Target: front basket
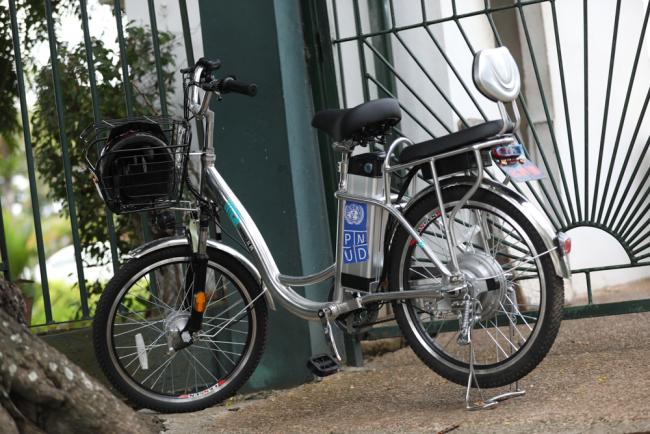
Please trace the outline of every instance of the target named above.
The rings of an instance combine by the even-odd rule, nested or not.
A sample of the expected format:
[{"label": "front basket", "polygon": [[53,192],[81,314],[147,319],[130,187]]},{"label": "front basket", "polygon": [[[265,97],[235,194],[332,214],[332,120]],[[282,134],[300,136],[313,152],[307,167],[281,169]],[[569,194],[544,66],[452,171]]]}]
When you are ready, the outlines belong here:
[{"label": "front basket", "polygon": [[183,181],[187,172],[187,161],[190,143],[190,130],[185,121],[167,117],[152,117],[143,117],[101,121],[90,126],[82,133],[81,138],[86,145],[86,160],[100,194],[109,209],[118,214],[168,208],[177,205],[181,198]]}]

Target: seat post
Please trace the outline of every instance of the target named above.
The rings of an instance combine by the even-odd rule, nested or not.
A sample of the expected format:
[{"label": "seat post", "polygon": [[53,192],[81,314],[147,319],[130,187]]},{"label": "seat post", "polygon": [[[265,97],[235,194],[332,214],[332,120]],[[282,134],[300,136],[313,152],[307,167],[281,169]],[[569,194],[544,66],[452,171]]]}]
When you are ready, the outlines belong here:
[{"label": "seat post", "polygon": [[339,191],[343,192],[347,191],[348,176],[349,158],[350,151],[345,150],[341,154],[341,160],[338,164],[339,178]]}]

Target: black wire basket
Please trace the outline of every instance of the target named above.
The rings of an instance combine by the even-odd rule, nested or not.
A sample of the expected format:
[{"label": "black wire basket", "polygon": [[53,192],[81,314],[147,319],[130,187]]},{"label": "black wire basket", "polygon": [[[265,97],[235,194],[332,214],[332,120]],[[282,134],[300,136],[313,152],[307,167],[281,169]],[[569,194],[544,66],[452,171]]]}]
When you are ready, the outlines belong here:
[{"label": "black wire basket", "polygon": [[103,200],[111,211],[118,214],[169,208],[177,206],[181,199],[183,182],[187,173],[187,162],[191,138],[191,131],[186,121],[164,116],[152,116],[101,121],[85,129],[81,137],[86,146],[86,161],[93,176],[93,180]]}]

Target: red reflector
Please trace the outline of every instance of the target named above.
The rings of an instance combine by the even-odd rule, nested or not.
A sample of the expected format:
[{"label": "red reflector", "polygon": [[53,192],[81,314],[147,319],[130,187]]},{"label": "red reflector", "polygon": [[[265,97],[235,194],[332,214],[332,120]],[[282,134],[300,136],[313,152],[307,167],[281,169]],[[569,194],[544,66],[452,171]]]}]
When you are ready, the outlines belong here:
[{"label": "red reflector", "polygon": [[524,150],[522,144],[513,144],[511,145],[497,146],[492,149],[492,156],[497,159],[502,160],[515,159],[519,157],[524,154]]},{"label": "red reflector", "polygon": [[567,255],[571,252],[572,246],[572,242],[570,237],[566,234],[562,232],[558,232],[556,239],[556,243],[557,247],[562,255]]}]

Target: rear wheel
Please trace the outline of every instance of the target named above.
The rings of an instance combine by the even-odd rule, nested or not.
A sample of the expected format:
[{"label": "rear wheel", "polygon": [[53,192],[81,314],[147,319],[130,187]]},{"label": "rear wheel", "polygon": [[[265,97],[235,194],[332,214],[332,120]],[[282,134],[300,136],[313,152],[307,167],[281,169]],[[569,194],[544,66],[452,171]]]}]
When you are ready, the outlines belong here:
[{"label": "rear wheel", "polygon": [[[535,368],[547,354],[557,334],[562,316],[563,296],[563,280],[557,276],[545,245],[535,227],[522,212],[500,196],[486,190],[480,189],[460,210],[454,220],[459,266],[470,286],[471,295],[478,300],[477,315],[481,317],[472,330],[477,381],[481,387],[498,387],[517,381]],[[440,375],[459,384],[466,384],[469,371],[469,345],[458,344],[462,311],[462,296],[446,296],[435,299],[418,299],[395,303],[394,308],[397,321],[410,346],[423,362]],[[405,230],[400,227],[393,240],[390,256],[390,289],[402,291],[439,287],[442,275]],[[434,192],[422,198],[410,208],[406,216],[411,225],[419,232],[428,246],[446,263],[451,262],[440,211]],[[468,186],[445,189],[444,197],[447,215],[467,191]]]},{"label": "rear wheel", "polygon": [[109,283],[100,300],[93,326],[93,334],[96,356],[106,376],[117,389],[137,405],[163,412],[195,411],[218,403],[234,394],[252,374],[262,355],[266,334],[267,308],[259,283],[239,262],[229,255],[210,248],[205,291],[207,300],[202,329],[194,337],[192,345],[176,350],[171,347],[190,317],[189,296],[193,288],[191,252],[185,245],[159,250],[124,264]]}]

